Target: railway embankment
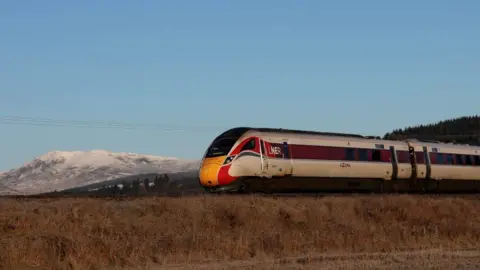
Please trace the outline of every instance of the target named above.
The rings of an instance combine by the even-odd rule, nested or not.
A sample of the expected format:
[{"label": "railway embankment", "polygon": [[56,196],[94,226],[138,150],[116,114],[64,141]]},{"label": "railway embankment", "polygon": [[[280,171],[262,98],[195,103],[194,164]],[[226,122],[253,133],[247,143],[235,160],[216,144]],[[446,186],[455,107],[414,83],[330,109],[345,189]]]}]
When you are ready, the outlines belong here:
[{"label": "railway embankment", "polygon": [[181,264],[209,264],[227,261],[264,261],[315,254],[325,256],[343,254],[379,252],[405,252],[419,250],[480,250],[480,197],[474,196],[378,195],[325,196],[320,198],[296,197],[265,197],[253,196],[201,196],[169,198],[150,197],[121,200],[95,198],[0,199],[0,269],[106,269],[111,266],[129,268],[149,265],[154,266]]}]

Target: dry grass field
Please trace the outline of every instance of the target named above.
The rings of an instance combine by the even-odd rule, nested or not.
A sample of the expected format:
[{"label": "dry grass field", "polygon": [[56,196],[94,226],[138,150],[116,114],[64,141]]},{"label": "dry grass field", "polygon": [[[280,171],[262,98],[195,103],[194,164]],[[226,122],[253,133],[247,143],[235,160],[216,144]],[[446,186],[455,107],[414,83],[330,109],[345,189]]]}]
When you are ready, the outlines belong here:
[{"label": "dry grass field", "polygon": [[[420,254],[411,250],[424,250],[435,262],[454,263],[455,256],[480,260],[480,199],[476,197],[430,197],[418,195],[384,195],[380,196],[354,195],[338,197],[330,196],[319,198],[278,198],[254,196],[207,196],[170,198],[152,197],[123,200],[78,198],[34,199],[0,199],[0,269],[120,269],[161,269],[165,267],[176,269],[196,264],[204,269],[234,268],[242,265],[251,267],[246,269],[278,269],[282,264],[285,269],[294,269],[300,265],[314,267],[331,267],[333,262],[338,262],[342,265],[373,267],[371,260],[385,264],[397,260],[410,263]],[[448,250],[462,250],[462,254],[446,255]],[[390,252],[391,258],[378,252]],[[473,269],[480,265],[465,264]],[[257,267],[251,262],[258,262]]]}]

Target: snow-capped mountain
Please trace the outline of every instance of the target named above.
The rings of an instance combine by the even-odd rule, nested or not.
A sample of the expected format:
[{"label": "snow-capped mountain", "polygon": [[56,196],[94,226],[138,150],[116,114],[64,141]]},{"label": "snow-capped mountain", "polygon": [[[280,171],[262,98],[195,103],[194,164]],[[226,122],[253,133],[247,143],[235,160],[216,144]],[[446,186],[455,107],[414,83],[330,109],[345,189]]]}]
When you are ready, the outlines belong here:
[{"label": "snow-capped mountain", "polygon": [[131,153],[118,153],[101,150],[94,150],[90,151],[52,151],[36,158],[32,161],[19,168],[8,171],[0,174],[0,194],[16,193],[25,194],[31,194],[47,192],[66,189],[100,182],[124,176],[149,173],[169,173],[198,170],[200,162],[199,160],[182,160],[172,157],[164,157]]}]

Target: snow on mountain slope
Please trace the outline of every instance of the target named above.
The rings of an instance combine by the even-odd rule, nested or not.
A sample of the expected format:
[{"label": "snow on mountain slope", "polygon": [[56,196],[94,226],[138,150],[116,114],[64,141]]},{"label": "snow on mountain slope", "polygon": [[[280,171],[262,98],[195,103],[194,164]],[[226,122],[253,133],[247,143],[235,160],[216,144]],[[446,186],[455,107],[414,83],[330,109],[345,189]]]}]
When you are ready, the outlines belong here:
[{"label": "snow on mountain slope", "polygon": [[200,161],[196,160],[182,160],[171,157],[164,157],[131,153],[118,153],[101,150],[93,150],[91,151],[52,151],[36,158],[32,161],[19,168],[0,174],[0,194],[7,192],[11,192],[12,189],[21,194],[33,194],[76,187],[100,182],[123,176],[146,173],[169,173],[196,170],[199,168]]},{"label": "snow on mountain slope", "polygon": [[[7,195],[14,195],[18,193],[14,190],[6,186],[1,183],[0,184],[0,196]],[[2,175],[3,174],[0,174],[0,179]]]}]

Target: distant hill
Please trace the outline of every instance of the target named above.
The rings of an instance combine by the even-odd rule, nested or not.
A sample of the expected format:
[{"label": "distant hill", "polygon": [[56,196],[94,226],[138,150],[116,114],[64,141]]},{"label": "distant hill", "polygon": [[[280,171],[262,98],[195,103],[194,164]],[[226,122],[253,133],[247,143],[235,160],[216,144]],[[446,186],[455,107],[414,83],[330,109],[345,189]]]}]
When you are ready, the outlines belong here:
[{"label": "distant hill", "polygon": [[393,131],[384,135],[384,139],[391,139],[398,140],[410,138],[413,138],[421,140],[434,140],[442,142],[450,142],[475,145],[480,145],[480,116],[477,115],[473,116],[467,116],[449,119],[433,123],[414,126],[393,130]]},{"label": "distant hill", "polygon": [[179,172],[198,171],[200,160],[183,160],[173,157],[165,157],[131,153],[119,153],[103,150],[92,150],[90,151],[53,151],[40,156],[18,168],[0,174],[0,195],[5,194],[36,194],[68,189],[85,186],[126,177],[124,180],[128,180],[130,175],[135,178],[139,175],[169,174]]}]

